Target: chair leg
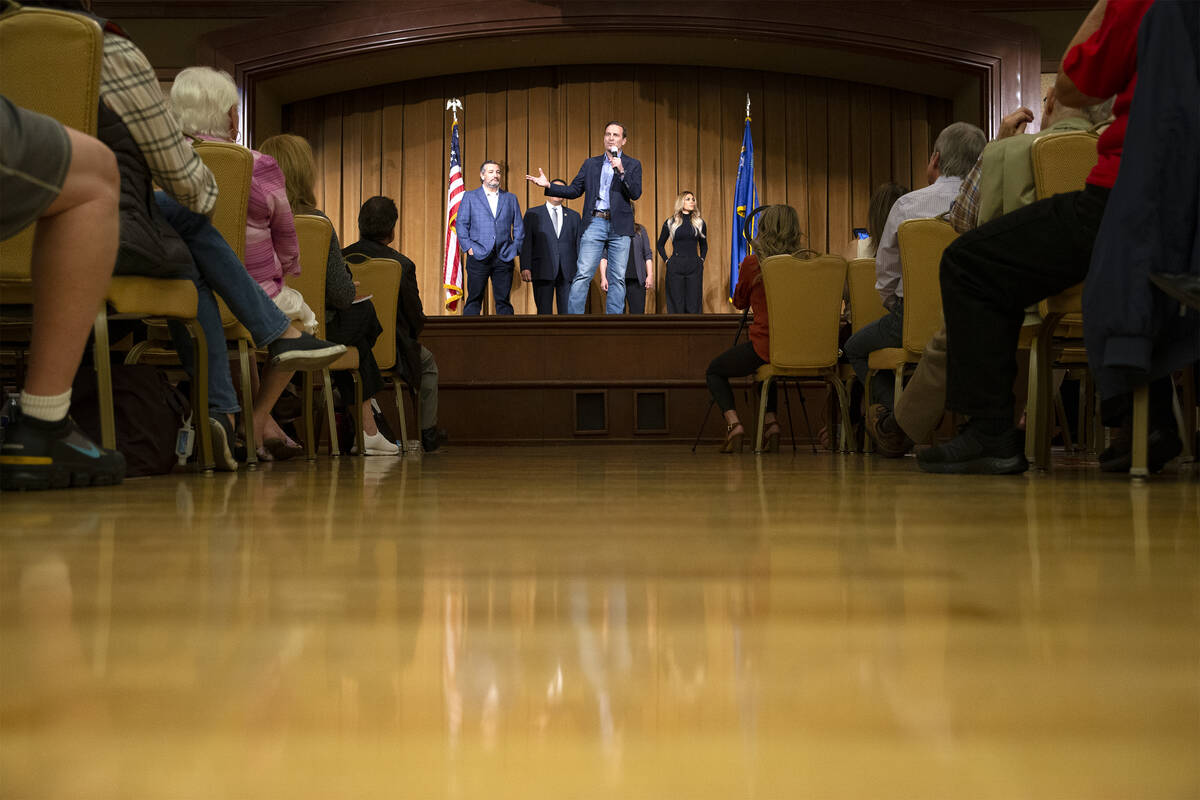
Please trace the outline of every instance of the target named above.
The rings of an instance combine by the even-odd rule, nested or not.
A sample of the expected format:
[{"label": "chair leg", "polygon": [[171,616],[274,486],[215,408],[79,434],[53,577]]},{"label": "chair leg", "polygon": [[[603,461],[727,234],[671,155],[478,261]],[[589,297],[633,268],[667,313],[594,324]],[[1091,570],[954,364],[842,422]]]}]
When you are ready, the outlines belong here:
[{"label": "chair leg", "polygon": [[1182,441],[1182,446],[1181,457],[1183,461],[1193,461],[1193,455],[1192,437],[1188,432],[1184,413],[1180,402],[1179,395],[1172,382],[1172,400],[1173,410],[1177,428]]},{"label": "chair leg", "polygon": [[394,396],[397,409],[400,427],[402,452],[407,452],[408,438],[404,404],[403,400],[404,384],[398,380],[393,382]]},{"label": "chair leg", "polygon": [[763,383],[761,387],[757,422],[757,431],[755,441],[755,453],[760,454],[763,452],[761,448],[764,428],[767,398],[773,382],[773,377],[769,377]]},{"label": "chair leg", "polygon": [[1149,397],[1149,385],[1142,385],[1135,390],[1134,395],[1132,435],[1132,456],[1130,472],[1131,477],[1140,478],[1148,477]]},{"label": "chair leg", "polygon": [[894,386],[893,409],[894,409],[896,403],[899,401],[904,389],[904,384],[903,382],[905,365],[900,365],[894,372]]},{"label": "chair leg", "polygon": [[843,433],[842,437],[843,453],[849,453],[849,439],[847,433],[849,426],[849,391],[839,378],[835,376],[829,379],[833,386],[837,395]]},{"label": "chair leg", "polygon": [[302,414],[304,419],[305,441],[305,456],[307,460],[314,460],[316,453],[314,427],[314,384],[313,371],[309,370],[303,373],[302,404]]},{"label": "chair leg", "polygon": [[[326,379],[323,384],[323,397],[325,408],[326,423],[329,430],[329,453],[331,457],[340,457],[340,447],[338,441],[335,412],[331,379]],[[357,371],[351,371],[356,383],[357,383]]]},{"label": "chair leg", "polygon": [[94,322],[94,344],[93,355],[95,368],[97,375],[97,387],[100,413],[101,431],[101,446],[107,449],[116,449],[115,415],[113,403],[112,383],[106,306],[102,303]]},{"label": "chair leg", "polygon": [[244,339],[238,339],[239,364],[241,376],[241,395],[243,434],[246,445],[246,464],[248,469],[256,469],[258,464],[257,449],[254,444],[255,440],[252,381],[250,370],[256,366],[250,356],[249,343]]},{"label": "chair leg", "polygon": [[[796,442],[793,417],[791,412],[790,401],[790,394],[788,390],[790,382],[786,380],[779,380],[777,382],[783,393],[788,417],[789,433],[793,454],[796,455]],[[802,392],[802,388],[797,383],[797,388],[798,392]],[[764,421],[764,431],[765,429],[765,419]],[[811,430],[809,434],[811,437]]]},{"label": "chair leg", "polygon": [[[871,405],[870,394],[871,384],[876,374],[876,370],[868,370],[866,378],[864,382],[864,388],[862,404],[863,408],[863,424],[865,429],[865,416]],[[873,443],[871,437],[867,435],[864,430],[862,449],[863,454],[871,454],[873,451]]]},{"label": "chair leg", "polygon": [[1054,395],[1054,404],[1056,417],[1063,436],[1064,444],[1066,451],[1072,451],[1075,449],[1066,414],[1065,407],[1060,390],[1055,390]]},{"label": "chair leg", "polygon": [[211,474],[215,467],[210,427],[208,423],[209,404],[208,391],[208,364],[207,343],[202,329],[198,321],[194,319],[182,320],[192,338],[195,350],[195,362],[193,381],[193,408],[192,413],[193,425],[199,437],[201,447],[198,461],[204,473]]},{"label": "chair leg", "polygon": [[360,373],[356,370],[352,372],[352,377],[354,388],[354,410],[352,415],[355,425],[355,435],[358,452],[365,457],[365,438],[363,418],[363,407],[362,386]]},{"label": "chair leg", "polygon": [[1182,373],[1182,396],[1180,400],[1182,421],[1181,432],[1184,442],[1184,457],[1193,461],[1197,460],[1195,449],[1197,426],[1196,366],[1192,365],[1184,369]]}]

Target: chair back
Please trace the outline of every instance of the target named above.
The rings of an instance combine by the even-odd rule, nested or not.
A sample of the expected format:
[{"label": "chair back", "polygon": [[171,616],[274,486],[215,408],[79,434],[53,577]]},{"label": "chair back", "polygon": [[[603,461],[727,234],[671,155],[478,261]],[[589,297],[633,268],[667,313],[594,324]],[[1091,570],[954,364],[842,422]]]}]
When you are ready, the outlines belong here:
[{"label": "chair back", "polygon": [[381,371],[388,371],[395,367],[397,358],[396,335],[396,323],[399,291],[401,280],[401,264],[395,260],[375,258],[351,266],[355,278],[359,283],[359,295],[372,295],[372,301],[383,332],[379,335],[373,348],[373,353]]},{"label": "chair back", "polygon": [[253,154],[246,148],[232,143],[201,141],[194,146],[198,155],[213,174],[218,186],[219,194],[211,216],[212,224],[221,234],[240,261],[244,262],[249,198],[253,169]]},{"label": "chair back", "polygon": [[767,301],[771,364],[784,369],[818,369],[832,367],[837,363],[840,309],[847,272],[846,261],[839,256],[825,255],[807,261],[789,254],[765,258],[760,264]]},{"label": "chair back", "polygon": [[852,328],[852,332],[856,333],[867,325],[883,317],[886,312],[878,292],[875,287],[876,279],[876,263],[874,258],[857,258],[848,263],[848,281]]},{"label": "chair back", "polygon": [[317,215],[298,214],[294,217],[299,249],[300,275],[287,275],[285,281],[286,285],[300,292],[316,317],[318,324],[317,335],[323,337],[326,323],[325,311],[327,266],[330,244],[334,233],[332,224],[327,218]]},{"label": "chair back", "polygon": [[[79,15],[48,9],[21,8],[0,15],[0,92],[16,105],[53,117],[61,123],[93,136],[97,129],[103,34],[95,22]],[[0,244],[0,279],[20,283],[29,283],[35,223]],[[18,289],[8,293],[7,302],[25,302],[24,291]]]},{"label": "chair back", "polygon": [[903,349],[920,355],[932,335],[943,326],[942,301],[940,290],[940,262],[945,248],[959,236],[947,221],[936,218],[906,220],[898,227],[898,236],[904,293],[903,334]]},{"label": "chair back", "polygon": [[1098,138],[1094,133],[1080,131],[1044,135],[1033,143],[1031,153],[1036,194],[1038,200],[1062,193],[1083,190],[1088,175],[1098,162],[1097,142]]}]

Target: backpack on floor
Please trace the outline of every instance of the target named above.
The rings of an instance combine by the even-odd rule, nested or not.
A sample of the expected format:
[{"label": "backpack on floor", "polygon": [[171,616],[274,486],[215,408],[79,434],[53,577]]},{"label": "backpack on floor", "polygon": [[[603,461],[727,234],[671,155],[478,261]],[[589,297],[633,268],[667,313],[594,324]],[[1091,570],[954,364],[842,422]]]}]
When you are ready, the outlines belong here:
[{"label": "backpack on floor", "polygon": [[[180,427],[190,414],[190,404],[184,395],[168,382],[162,371],[151,365],[113,365],[112,370],[114,413],[116,426],[117,448],[126,458],[128,477],[169,474],[177,463],[175,448]],[[95,370],[90,365],[80,367],[74,380],[70,413],[81,429],[97,443],[101,443],[101,429]]]}]

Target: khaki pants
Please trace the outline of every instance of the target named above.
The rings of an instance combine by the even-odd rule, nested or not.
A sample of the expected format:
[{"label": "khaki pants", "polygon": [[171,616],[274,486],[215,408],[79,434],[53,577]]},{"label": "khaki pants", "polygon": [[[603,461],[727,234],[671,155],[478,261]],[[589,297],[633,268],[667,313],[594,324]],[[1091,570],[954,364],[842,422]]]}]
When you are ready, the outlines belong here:
[{"label": "khaki pants", "polygon": [[894,411],[896,422],[911,439],[918,442],[927,440],[943,415],[946,401],[947,371],[946,330],[943,325],[931,338],[915,371],[895,405]]}]

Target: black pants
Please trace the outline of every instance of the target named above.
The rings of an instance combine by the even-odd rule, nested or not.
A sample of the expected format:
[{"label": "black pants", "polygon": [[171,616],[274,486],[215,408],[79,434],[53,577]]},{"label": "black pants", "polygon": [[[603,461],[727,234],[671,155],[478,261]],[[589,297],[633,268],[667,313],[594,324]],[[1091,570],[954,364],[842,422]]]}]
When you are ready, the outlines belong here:
[{"label": "black pants", "polygon": [[643,315],[645,312],[646,290],[634,271],[633,278],[627,278],[625,282],[627,311],[631,314]]},{"label": "black pants", "polygon": [[560,268],[554,280],[541,280],[533,279],[532,284],[532,291],[538,315],[551,315],[554,311],[554,304],[557,299],[558,314],[566,314],[571,284],[570,280],[566,279]]},{"label": "black pants", "polygon": [[[710,393],[723,412],[734,410],[735,406],[734,398],[729,378],[750,375],[766,362],[756,353],[751,342],[744,342],[735,346],[714,358],[708,367],[706,374],[706,380]],[[777,407],[777,393],[774,384],[767,400],[767,412],[774,413]]]},{"label": "black pants", "polygon": [[[326,326],[326,340],[356,348],[359,354],[359,370],[364,401],[374,397],[383,386],[381,373],[373,353],[373,347],[378,337],[383,331],[372,302],[365,300],[337,313],[332,323]],[[331,372],[332,379],[347,406],[353,403],[353,384],[349,371],[339,370]]]},{"label": "black pants", "polygon": [[668,261],[666,267],[666,296],[668,313],[675,314],[682,313],[697,314],[702,313],[703,283],[702,264],[696,259],[677,258],[673,255]]},{"label": "black pants", "polygon": [[468,255],[466,264],[467,282],[467,300],[463,312],[464,316],[480,315],[489,277],[491,280],[495,314],[500,315],[513,315],[513,308],[509,300],[513,275],[513,261],[501,261],[495,252],[480,260]]},{"label": "black pants", "polygon": [[1056,195],[1000,217],[961,236],[945,250],[939,269],[947,337],[948,372],[947,406],[950,410],[978,418],[1013,419],[1013,385],[1017,372],[1016,347],[1026,307],[1083,281],[1088,271],[1094,243],[1110,190],[1089,185],[1084,191]]}]

